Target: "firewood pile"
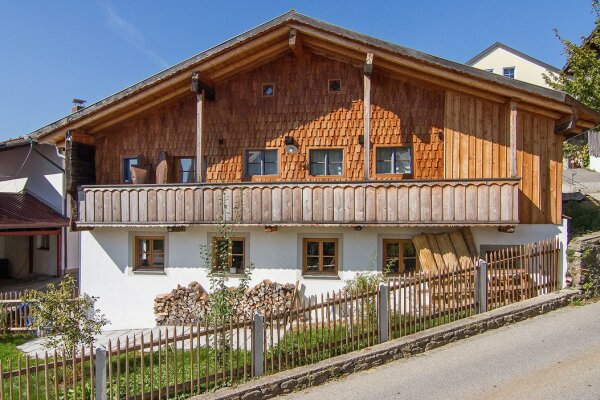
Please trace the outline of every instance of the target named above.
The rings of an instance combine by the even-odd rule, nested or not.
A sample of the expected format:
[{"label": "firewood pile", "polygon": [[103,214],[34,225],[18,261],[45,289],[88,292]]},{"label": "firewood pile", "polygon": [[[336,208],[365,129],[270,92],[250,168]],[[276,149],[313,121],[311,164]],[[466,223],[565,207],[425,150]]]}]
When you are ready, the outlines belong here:
[{"label": "firewood pile", "polygon": [[[179,286],[169,293],[158,295],[154,302],[154,309],[157,325],[186,325],[195,324],[202,321],[209,311],[208,294],[198,282],[192,282],[187,287]],[[281,284],[268,280],[264,280],[247,291],[237,305],[237,311],[239,315],[244,315],[247,319],[251,318],[255,311],[264,313],[289,311],[292,307],[296,290],[294,284]]]}]

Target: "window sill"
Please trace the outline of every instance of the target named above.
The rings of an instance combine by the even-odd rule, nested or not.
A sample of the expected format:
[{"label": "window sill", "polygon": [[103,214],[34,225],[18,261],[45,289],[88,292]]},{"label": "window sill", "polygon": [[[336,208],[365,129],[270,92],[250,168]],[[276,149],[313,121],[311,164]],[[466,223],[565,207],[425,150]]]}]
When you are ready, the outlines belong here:
[{"label": "window sill", "polygon": [[137,269],[133,269],[132,272],[135,275],[166,275],[166,273],[163,268],[162,270],[156,269],[146,269],[141,268]]},{"label": "window sill", "polygon": [[308,279],[313,280],[311,279],[324,280],[341,280],[340,276],[336,274],[337,275],[317,274],[303,274],[302,277],[304,279]]},{"label": "window sill", "polygon": [[218,274],[213,272],[211,275],[218,276],[222,276],[228,278],[241,278],[245,277],[245,274],[241,273],[234,273],[236,274],[228,273],[222,274],[218,273]]}]

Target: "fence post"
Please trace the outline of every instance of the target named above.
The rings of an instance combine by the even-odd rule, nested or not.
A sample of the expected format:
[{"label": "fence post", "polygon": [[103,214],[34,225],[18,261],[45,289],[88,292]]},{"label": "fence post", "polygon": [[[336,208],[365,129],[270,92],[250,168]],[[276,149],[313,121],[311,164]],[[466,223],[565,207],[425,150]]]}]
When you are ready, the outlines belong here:
[{"label": "fence post", "polygon": [[388,341],[389,335],[389,309],[388,296],[389,288],[386,282],[379,285],[378,300],[378,308],[377,312],[378,320],[378,335],[379,343],[383,343]]},{"label": "fence post", "polygon": [[260,313],[255,313],[253,317],[252,336],[251,342],[252,350],[252,360],[254,372],[254,377],[259,377],[264,375],[264,318]]},{"label": "fence post", "polygon": [[477,263],[477,269],[476,292],[475,294],[478,305],[478,312],[482,313],[487,311],[487,293],[488,295],[487,286],[487,265],[486,261],[480,259]]},{"label": "fence post", "polygon": [[95,400],[106,400],[107,396],[106,390],[107,382],[107,366],[106,362],[107,358],[107,352],[104,348],[98,347],[96,349],[95,366],[96,370],[95,375]]},{"label": "fence post", "polygon": [[565,278],[568,271],[568,263],[565,263],[565,254],[564,245],[563,241],[559,241],[558,258],[558,265],[555,267],[558,273],[557,280],[557,289],[562,290],[565,286]]}]

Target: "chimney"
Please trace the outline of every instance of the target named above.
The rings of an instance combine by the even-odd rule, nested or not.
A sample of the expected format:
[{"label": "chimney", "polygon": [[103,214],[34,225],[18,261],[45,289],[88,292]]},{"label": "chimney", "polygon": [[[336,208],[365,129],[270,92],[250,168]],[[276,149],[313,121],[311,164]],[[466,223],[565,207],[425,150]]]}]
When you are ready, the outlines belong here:
[{"label": "chimney", "polygon": [[73,98],[72,101],[73,106],[72,107],[72,113],[78,112],[84,108],[84,103],[86,103],[86,101],[81,99]]}]

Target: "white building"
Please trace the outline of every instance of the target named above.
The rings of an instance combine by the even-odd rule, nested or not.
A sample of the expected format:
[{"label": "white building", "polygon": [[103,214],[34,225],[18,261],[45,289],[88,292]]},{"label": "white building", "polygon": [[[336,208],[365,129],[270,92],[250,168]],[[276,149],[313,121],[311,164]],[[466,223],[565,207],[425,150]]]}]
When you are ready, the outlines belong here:
[{"label": "white building", "polygon": [[542,75],[559,74],[561,71],[557,68],[499,42],[497,42],[492,45],[466,62],[467,65],[490,72],[544,87],[549,87],[545,81]]},{"label": "white building", "polygon": [[0,275],[11,278],[26,279],[33,274],[56,276],[63,274],[67,269],[76,269],[79,265],[79,234],[68,231],[67,206],[63,196],[64,190],[63,156],[59,154],[55,146],[37,143],[25,137],[0,142],[0,256],[2,267]]}]

